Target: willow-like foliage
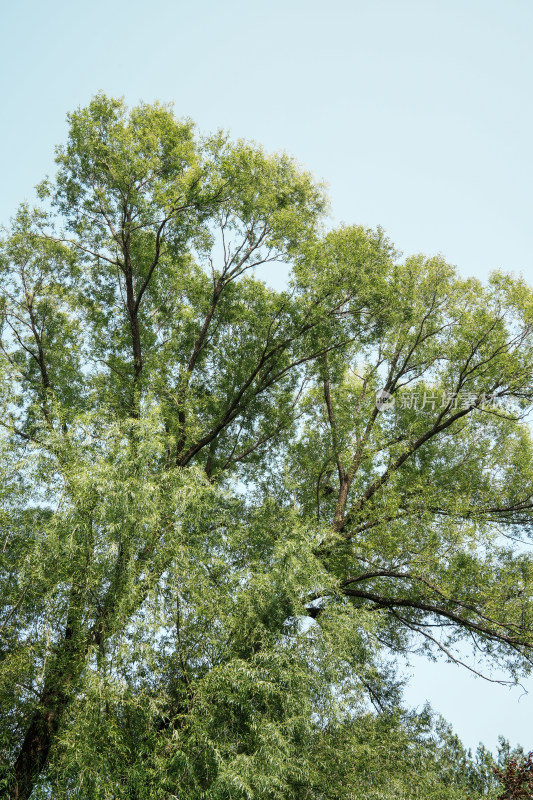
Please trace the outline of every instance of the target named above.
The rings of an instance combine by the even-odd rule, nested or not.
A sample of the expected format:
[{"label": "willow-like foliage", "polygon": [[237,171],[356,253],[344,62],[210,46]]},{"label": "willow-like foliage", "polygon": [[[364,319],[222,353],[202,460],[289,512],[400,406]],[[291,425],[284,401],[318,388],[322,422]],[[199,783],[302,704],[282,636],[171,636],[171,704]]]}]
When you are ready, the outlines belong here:
[{"label": "willow-like foliage", "polygon": [[[465,643],[473,646],[468,668],[490,675],[491,664],[506,668],[511,682],[530,670],[533,650],[533,563],[527,551],[533,508],[533,446],[526,420],[533,398],[533,293],[522,281],[496,273],[487,285],[460,276],[440,258],[400,258],[382,231],[352,226],[325,233],[326,198],[322,187],[292,159],[219,134],[204,139],[163,105],[126,106],[100,94],[69,116],[69,140],[57,150],[57,176],[39,185],[40,207],[21,206],[0,245],[0,715],[0,789],[9,800],[201,800],[302,800],[497,797],[491,762],[484,750],[471,759],[446,727],[402,711],[394,656],[413,648],[463,662]],[[255,275],[270,264],[287,265],[288,289],[276,292]]]}]

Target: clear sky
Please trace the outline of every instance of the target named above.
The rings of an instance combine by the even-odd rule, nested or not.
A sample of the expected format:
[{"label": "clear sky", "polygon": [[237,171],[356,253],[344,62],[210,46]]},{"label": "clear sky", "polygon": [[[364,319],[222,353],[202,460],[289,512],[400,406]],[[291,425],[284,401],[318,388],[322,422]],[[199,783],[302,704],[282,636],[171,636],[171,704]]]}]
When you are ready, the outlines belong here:
[{"label": "clear sky", "polygon": [[[240,0],[194,2],[179,0],[94,0],[82,3],[64,0],[3,2],[0,12],[1,145],[0,150],[0,224],[6,223],[20,201],[32,198],[32,187],[53,168],[53,147],[66,139],[65,113],[87,102],[98,89],[129,101],[174,101],[176,114],[193,118],[203,133],[223,127],[235,136],[257,140],[270,150],[285,149],[329,185],[333,224],[340,222],[382,225],[402,252],[440,253],[464,274],[485,277],[495,267],[520,272],[533,283],[532,217],[533,38],[533,1],[527,0],[270,0],[262,3]],[[533,750],[533,680],[528,695],[483,682],[451,666],[416,662],[407,698],[415,706],[427,699],[450,720],[469,747],[481,740],[493,748],[498,732]]]}]

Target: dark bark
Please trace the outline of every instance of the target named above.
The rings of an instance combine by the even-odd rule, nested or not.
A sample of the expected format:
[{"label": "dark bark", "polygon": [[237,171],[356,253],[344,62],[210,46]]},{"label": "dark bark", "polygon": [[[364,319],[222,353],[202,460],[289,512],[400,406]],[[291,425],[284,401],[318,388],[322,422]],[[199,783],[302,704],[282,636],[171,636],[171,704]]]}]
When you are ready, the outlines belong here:
[{"label": "dark bark", "polygon": [[48,670],[44,688],[38,705],[30,721],[20,750],[13,768],[14,781],[9,796],[10,800],[28,800],[32,792],[35,781],[45,768],[53,742],[62,719],[69,706],[72,688],[76,683],[83,667],[87,644],[81,652],[72,630],[67,627],[60,651]]}]

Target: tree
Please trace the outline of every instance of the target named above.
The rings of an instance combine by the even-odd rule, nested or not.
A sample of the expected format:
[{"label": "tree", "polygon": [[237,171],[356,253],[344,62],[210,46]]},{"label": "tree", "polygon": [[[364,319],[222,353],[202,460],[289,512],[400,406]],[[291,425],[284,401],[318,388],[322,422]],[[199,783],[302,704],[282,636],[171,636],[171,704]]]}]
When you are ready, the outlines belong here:
[{"label": "tree", "polygon": [[[128,112],[123,103],[101,95],[69,116],[69,142],[57,151],[58,176],[39,185],[40,208],[20,207],[1,245],[2,548],[0,558],[0,684],[2,784],[9,798],[284,798],[464,796],[462,778],[446,779],[430,736],[400,711],[393,655],[414,647],[460,661],[456,644],[471,642],[477,672],[481,657],[506,667],[513,681],[532,666],[532,561],[520,545],[530,533],[533,503],[533,446],[525,420],[533,397],[533,293],[522,281],[497,273],[487,286],[461,277],[440,258],[400,258],[383,233],[355,226],[324,232],[324,190],[291,159],[218,134],[202,139],[164,105],[142,105]],[[284,262],[292,272],[287,290],[277,292],[253,275],[255,266]],[[384,780],[386,739],[395,743],[395,781]],[[334,782],[327,765],[334,762],[343,778]]]},{"label": "tree", "polygon": [[498,797],[498,800],[518,800],[523,797],[527,800],[533,796],[533,753],[529,753],[527,756],[523,756],[520,760],[515,757],[510,759],[503,770],[495,767],[496,774],[501,784],[503,791]]}]

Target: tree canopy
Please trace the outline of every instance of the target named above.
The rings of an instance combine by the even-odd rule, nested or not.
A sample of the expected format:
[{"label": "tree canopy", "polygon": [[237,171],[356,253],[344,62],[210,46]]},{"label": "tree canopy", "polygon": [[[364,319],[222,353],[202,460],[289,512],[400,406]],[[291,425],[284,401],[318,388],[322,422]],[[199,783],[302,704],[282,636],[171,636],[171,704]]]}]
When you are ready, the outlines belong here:
[{"label": "tree canopy", "polygon": [[[57,150],[57,176],[38,185],[39,206],[21,205],[0,245],[0,470],[0,782],[10,800],[65,798],[132,800],[403,798],[497,797],[487,754],[470,761],[447,727],[402,710],[394,656],[414,649],[464,663],[465,646],[472,646],[468,668],[483,672],[498,664],[516,681],[531,669],[533,650],[533,563],[526,548],[533,517],[533,445],[526,419],[533,400],[533,291],[522,280],[497,272],[487,284],[462,277],[440,257],[401,257],[381,229],[347,226],[327,231],[325,190],[291,158],[218,133],[204,138],[164,105],[142,105],[131,109],[101,94],[69,116],[68,142]],[[271,263],[287,265],[287,287],[276,291],[255,274]]]}]

